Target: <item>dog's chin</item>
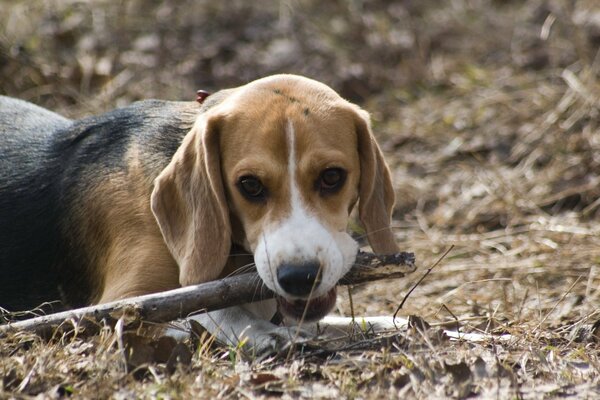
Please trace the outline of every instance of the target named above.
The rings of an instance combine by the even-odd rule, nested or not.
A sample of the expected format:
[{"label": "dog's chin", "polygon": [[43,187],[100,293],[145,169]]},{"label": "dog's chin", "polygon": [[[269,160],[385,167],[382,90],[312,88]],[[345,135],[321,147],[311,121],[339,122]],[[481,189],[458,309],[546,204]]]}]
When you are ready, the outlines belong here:
[{"label": "dog's chin", "polygon": [[285,316],[293,319],[297,321],[312,322],[320,320],[328,314],[333,308],[336,302],[337,295],[335,287],[324,295],[319,297],[303,300],[305,299],[297,299],[293,300],[287,299],[282,296],[277,296],[278,307],[280,312]]}]

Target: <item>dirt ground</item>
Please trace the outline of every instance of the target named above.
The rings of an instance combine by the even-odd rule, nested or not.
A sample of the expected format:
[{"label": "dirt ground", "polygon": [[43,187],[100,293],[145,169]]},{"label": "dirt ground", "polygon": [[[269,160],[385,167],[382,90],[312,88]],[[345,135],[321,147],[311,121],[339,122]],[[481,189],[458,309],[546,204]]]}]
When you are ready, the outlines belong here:
[{"label": "dirt ground", "polygon": [[[276,2],[216,1],[18,1],[0,0],[0,94],[22,98],[72,117],[81,117],[147,98],[194,100],[196,89],[217,90],[277,72],[300,73],[324,82],[372,113],[374,129],[392,169],[397,198],[393,224],[402,249],[415,252],[420,270],[406,279],[353,287],[352,301],[356,315],[391,315],[414,282],[451,246],[455,247],[410,296],[399,315],[414,316],[412,327],[379,335],[359,331],[345,346],[320,343],[321,349],[266,359],[246,359],[240,349],[217,347],[204,339],[185,349],[163,344],[142,344],[179,352],[179,363],[156,356],[136,363],[123,354],[127,333],[108,331],[87,339],[65,336],[48,342],[24,333],[0,338],[0,398],[317,398],[524,398],[594,398],[600,395],[599,319],[600,289],[600,4],[594,0],[461,0],[351,1],[281,0]],[[439,331],[458,327],[463,332],[492,334],[485,341],[450,340]],[[336,311],[350,315],[349,294],[342,290]]]}]

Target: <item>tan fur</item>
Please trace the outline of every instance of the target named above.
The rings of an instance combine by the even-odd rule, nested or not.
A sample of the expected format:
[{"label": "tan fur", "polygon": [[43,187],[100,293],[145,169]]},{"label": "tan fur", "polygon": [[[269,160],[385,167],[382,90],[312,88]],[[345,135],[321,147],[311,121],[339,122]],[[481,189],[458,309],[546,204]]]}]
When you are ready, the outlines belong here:
[{"label": "tan fur", "polygon": [[355,122],[357,131],[362,172],[361,174],[359,216],[367,232],[369,242],[374,251],[380,253],[397,253],[399,249],[390,226],[395,196],[389,170],[371,130],[368,114],[361,110],[357,110]]},{"label": "tan fur", "polygon": [[[342,99],[326,86],[308,80],[299,88],[297,81],[287,81],[281,78],[271,82],[243,87],[230,100],[220,107],[225,116],[221,128],[221,153],[225,185],[233,211],[239,219],[245,234],[240,243],[253,250],[263,229],[289,212],[289,203],[287,164],[288,153],[285,137],[285,119],[292,120],[297,131],[296,153],[298,158],[297,175],[301,194],[321,220],[333,230],[345,230],[349,211],[360,195],[360,217],[368,233],[369,240],[375,251],[386,253],[398,251],[390,226],[394,194],[388,169],[371,132],[367,113]],[[246,174],[260,176],[267,187],[277,187],[277,192],[266,207],[250,204],[242,198],[235,186],[236,179]],[[332,196],[322,197],[314,190],[314,183],[323,169],[336,166],[348,171],[347,181],[342,191]]]},{"label": "tan fur", "polygon": [[[102,205],[94,206],[91,218],[109,222],[91,232],[82,227],[82,241],[91,245],[97,272],[89,272],[98,286],[94,299],[101,302],[203,282],[228,274],[251,258],[228,259],[232,242],[253,252],[263,229],[290,213],[290,197],[287,171],[288,155],[285,120],[293,121],[296,132],[297,180],[303,201],[322,222],[335,231],[345,231],[349,212],[358,200],[360,218],[367,231],[370,244],[376,252],[388,253],[398,250],[390,226],[394,195],[389,172],[371,131],[367,113],[342,99],[328,87],[310,80],[300,81],[278,77],[236,89],[223,101],[201,115],[167,166],[154,181],[139,165],[140,149],[132,148],[127,152],[128,174],[116,175],[86,193],[86,204],[96,204],[98,199],[107,199]],[[277,188],[266,206],[249,203],[238,191],[236,183],[242,175],[258,175],[267,187]],[[313,187],[322,170],[331,167],[344,168],[348,173],[345,185],[339,193],[322,197]]]},{"label": "tan fur", "polygon": [[179,266],[179,282],[183,285],[197,284],[217,278],[226,264],[231,244],[230,220],[222,182],[220,163],[220,149],[218,140],[220,117],[209,113],[200,117],[175,154],[171,162],[161,173],[155,181],[155,185],[151,198],[151,206],[168,248]]},{"label": "tan fur", "polygon": [[[138,148],[132,147],[127,152],[128,172],[123,174],[114,174],[107,180],[90,189],[85,195],[82,204],[86,207],[78,212],[82,228],[79,239],[88,247],[88,253],[93,258],[92,264],[97,266],[92,276],[96,286],[96,291],[93,296],[93,302],[105,302],[138,295],[172,289],[180,286],[177,277],[178,267],[166,247],[149,206],[150,189],[152,180],[144,172],[140,166]],[[84,221],[94,218],[94,224],[88,224]],[[93,230],[84,228],[94,226]]]}]

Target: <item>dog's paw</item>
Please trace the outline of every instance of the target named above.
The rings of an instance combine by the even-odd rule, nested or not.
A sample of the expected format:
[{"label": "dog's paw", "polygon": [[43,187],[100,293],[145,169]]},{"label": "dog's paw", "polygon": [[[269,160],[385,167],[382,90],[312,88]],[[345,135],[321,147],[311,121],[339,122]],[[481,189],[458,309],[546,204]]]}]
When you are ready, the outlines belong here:
[{"label": "dog's paw", "polygon": [[254,335],[248,337],[247,346],[251,348],[252,352],[257,356],[262,356],[274,354],[282,354],[287,352],[292,347],[307,347],[313,338],[314,340],[314,334],[308,331],[303,330],[296,327],[278,327],[267,331],[259,332],[254,332]]}]

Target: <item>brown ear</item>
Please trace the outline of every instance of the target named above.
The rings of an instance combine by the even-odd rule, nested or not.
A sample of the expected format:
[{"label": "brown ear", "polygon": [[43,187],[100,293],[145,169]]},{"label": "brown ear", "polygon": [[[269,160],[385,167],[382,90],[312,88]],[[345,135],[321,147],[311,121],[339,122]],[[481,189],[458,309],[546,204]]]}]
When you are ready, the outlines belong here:
[{"label": "brown ear", "polygon": [[390,225],[395,197],[389,170],[386,164],[380,149],[375,140],[370,127],[370,119],[368,113],[356,108],[356,127],[361,170],[359,190],[359,217],[367,233],[368,240],[374,252],[386,254],[399,251]]},{"label": "brown ear", "polygon": [[157,221],[166,244],[179,267],[179,281],[182,286],[205,282],[217,278],[225,266],[230,251],[231,241],[231,234],[228,209],[225,197],[221,173],[219,153],[219,118],[203,116],[199,118],[193,128],[186,136],[169,164],[156,179],[151,197],[151,208]]}]

